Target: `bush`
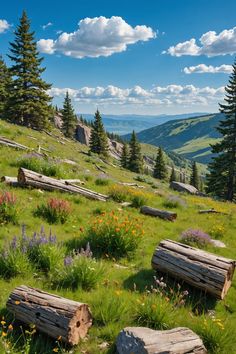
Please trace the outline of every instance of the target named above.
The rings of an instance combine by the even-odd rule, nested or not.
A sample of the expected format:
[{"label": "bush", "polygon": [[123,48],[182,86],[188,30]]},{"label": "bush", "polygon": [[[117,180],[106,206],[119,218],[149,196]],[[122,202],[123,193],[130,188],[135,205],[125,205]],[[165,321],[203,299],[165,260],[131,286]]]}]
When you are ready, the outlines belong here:
[{"label": "bush", "polygon": [[132,204],[131,206],[137,208],[139,208],[147,203],[148,198],[146,194],[140,191],[132,190],[130,190],[130,194],[129,197]]},{"label": "bush", "polygon": [[90,243],[93,250],[95,250],[98,255],[103,256],[108,256],[118,258],[124,257],[129,255],[133,253],[137,248],[141,240],[141,236],[143,233],[141,225],[138,219],[134,219],[134,218],[130,216],[126,216],[121,213],[117,214],[112,212],[108,214],[104,213],[101,215],[96,217],[92,227],[87,230],[87,234],[85,238],[85,241]]},{"label": "bush", "polygon": [[117,185],[115,185],[111,187],[109,191],[109,196],[115,201],[119,203],[123,202],[128,200],[128,192],[129,188],[123,186]]},{"label": "bush", "polygon": [[53,224],[59,223],[64,224],[67,220],[69,217],[71,211],[69,202],[64,200],[55,198],[52,198],[48,200],[47,204],[42,204],[38,206],[35,212],[36,217],[37,216],[42,217],[48,221],[48,223]]},{"label": "bush", "polygon": [[14,224],[16,224],[18,219],[17,215],[16,202],[16,198],[13,193],[8,192],[4,192],[0,194],[0,223],[7,223],[11,222]]},{"label": "bush", "polygon": [[138,191],[129,187],[116,185],[111,188],[109,192],[109,195],[114,201],[119,202],[130,201],[132,206],[138,208],[142,206],[147,203],[148,198],[147,194],[141,191]]},{"label": "bush", "polygon": [[201,230],[197,229],[188,229],[181,234],[181,241],[187,244],[195,246],[204,247],[211,244],[211,239],[209,235]]},{"label": "bush", "polygon": [[16,165],[19,167],[22,167],[42,174],[48,176],[56,177],[61,178],[63,177],[63,173],[61,167],[57,164],[51,161],[45,160],[36,156],[28,156],[17,161]]},{"label": "bush", "polygon": [[184,200],[177,196],[172,195],[174,196],[170,196],[163,202],[163,206],[169,208],[179,208],[186,207],[186,204]]},{"label": "bush", "polygon": [[51,283],[53,287],[58,287],[75,290],[79,288],[86,290],[90,290],[95,288],[103,273],[103,268],[102,264],[97,262],[93,257],[88,243],[86,249],[81,249],[80,251],[74,252],[71,256],[67,255],[64,259],[64,264],[55,268],[53,272],[51,272]]},{"label": "bush", "polygon": [[105,186],[109,184],[110,182],[110,180],[106,178],[98,178],[95,180],[95,184],[101,186]]}]

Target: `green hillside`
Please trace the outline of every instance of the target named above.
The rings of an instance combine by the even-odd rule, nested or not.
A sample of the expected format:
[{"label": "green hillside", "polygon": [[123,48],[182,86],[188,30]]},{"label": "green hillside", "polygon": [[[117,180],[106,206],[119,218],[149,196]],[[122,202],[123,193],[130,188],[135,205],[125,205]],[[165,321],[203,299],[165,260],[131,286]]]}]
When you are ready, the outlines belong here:
[{"label": "green hillside", "polygon": [[[0,135],[30,147],[29,151],[22,151],[0,145],[0,168],[1,176],[17,176],[19,166],[27,163],[36,168],[42,167],[56,178],[78,178],[85,183],[85,187],[114,197],[106,202],[93,201],[78,195],[9,186],[0,182],[0,205],[4,191],[14,195],[13,210],[17,211],[15,223],[11,218],[0,223],[0,313],[1,318],[0,331],[0,353],[18,354],[22,353],[29,354],[69,353],[82,354],[115,353],[115,341],[120,329],[129,326],[143,326],[159,329],[167,329],[180,326],[190,328],[200,335],[210,354],[235,353],[236,319],[236,282],[234,277],[232,285],[224,301],[216,300],[206,294],[184,284],[164,279],[168,286],[159,288],[154,279],[155,274],[151,267],[151,258],[158,243],[164,239],[180,240],[181,233],[191,228],[209,233],[212,238],[221,240],[226,244],[226,248],[218,248],[210,244],[205,247],[210,252],[229,258],[235,258],[236,246],[236,204],[215,201],[210,198],[180,194],[169,189],[168,184],[147,176],[145,180],[137,183],[144,189],[121,186],[119,182],[137,182],[137,175],[121,168],[116,160],[103,161],[97,156],[88,154],[88,148],[75,141],[65,139],[57,129],[48,134],[0,121]],[[11,316],[6,309],[6,301],[14,288],[23,284],[39,288],[71,299],[89,304],[93,317],[93,324],[86,339],[73,348],[65,346],[59,339],[51,339],[34,328],[24,327]],[[57,223],[45,215],[37,213],[39,206],[46,205],[51,198],[62,201],[64,206],[68,206],[70,211],[63,223]],[[158,208],[176,212],[178,216],[175,223],[140,214],[139,207],[143,203]],[[34,232],[40,233],[41,226],[45,226],[40,237],[44,240],[37,249],[39,253],[31,253],[31,243],[27,252],[18,242],[31,242]],[[85,247],[88,237],[92,237],[93,258],[78,258],[81,247]],[[83,261],[72,275],[70,261],[72,256],[79,262]],[[199,210],[214,208],[223,214],[198,214]],[[126,207],[119,204],[121,200],[133,202],[133,207]],[[113,248],[106,249],[109,236],[113,244]],[[45,244],[45,233],[47,238],[50,233],[53,241]],[[24,238],[20,237],[22,225],[24,225]],[[45,157],[36,155],[40,151],[45,153]],[[31,159],[39,161],[33,165]],[[123,243],[118,242],[122,234]],[[103,244],[99,243],[100,237],[104,240]],[[9,258],[9,253],[15,257]],[[57,242],[52,236],[56,235]]]},{"label": "green hillside", "polygon": [[195,160],[202,163],[208,163],[212,155],[210,145],[214,143],[219,139],[219,135],[215,128],[218,125],[219,121],[223,119],[223,115],[219,113],[216,114],[200,116],[192,118],[170,121],[161,125],[141,131],[137,134],[138,138],[141,142],[158,146],[162,146],[164,149],[173,151],[185,158]]}]

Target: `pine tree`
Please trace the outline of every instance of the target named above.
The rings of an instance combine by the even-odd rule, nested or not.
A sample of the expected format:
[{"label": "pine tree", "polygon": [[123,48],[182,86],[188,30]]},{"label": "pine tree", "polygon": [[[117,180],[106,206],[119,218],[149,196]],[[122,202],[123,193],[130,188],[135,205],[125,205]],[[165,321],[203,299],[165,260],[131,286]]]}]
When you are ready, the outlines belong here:
[{"label": "pine tree", "polygon": [[10,53],[9,57],[14,63],[10,69],[13,79],[11,87],[11,96],[7,105],[6,111],[8,119],[13,122],[38,129],[42,129],[47,127],[48,121],[52,113],[49,103],[51,99],[46,91],[52,86],[43,81],[41,75],[45,69],[40,67],[43,58],[39,58],[39,54],[37,50],[37,45],[34,39],[34,32],[30,32],[30,22],[25,11],[24,11],[15,32],[15,41],[10,44]]},{"label": "pine tree", "polygon": [[177,177],[176,172],[174,166],[172,166],[172,168],[170,178],[170,182],[175,181],[177,181]]},{"label": "pine tree", "polygon": [[121,166],[124,168],[128,168],[129,164],[129,154],[128,147],[126,143],[123,144],[123,145],[121,157]]},{"label": "pine tree", "polygon": [[11,77],[9,70],[6,65],[2,57],[0,55],[0,118],[4,118],[4,113],[5,109],[9,96],[10,89]]},{"label": "pine tree", "polygon": [[105,132],[104,127],[102,120],[102,118],[98,110],[97,110],[95,114],[94,121],[92,124],[92,127],[90,139],[90,151],[94,153],[100,154],[104,156],[108,156],[108,148],[109,150],[107,136]]},{"label": "pine tree", "polygon": [[143,158],[141,152],[141,147],[137,139],[137,137],[135,133],[133,130],[129,144],[130,152],[128,162],[128,168],[132,171],[137,173],[141,173],[143,170]]},{"label": "pine tree", "polygon": [[62,115],[62,119],[63,123],[62,125],[62,129],[66,137],[73,138],[75,134],[75,127],[77,120],[74,110],[72,106],[71,100],[69,96],[69,93],[67,92],[65,97],[63,106]]},{"label": "pine tree", "polygon": [[222,140],[218,143],[212,146],[212,153],[217,154],[209,165],[210,174],[207,177],[207,192],[215,195],[221,198],[231,201],[236,201],[236,59],[232,69],[232,73],[230,76],[228,84],[225,88],[225,93],[224,104],[220,104],[220,112],[225,114],[225,118],[219,124],[217,128],[218,132],[222,135]]},{"label": "pine tree", "polygon": [[197,165],[198,164],[194,161],[192,165],[192,170],[190,178],[190,184],[199,190],[200,186],[200,181]]},{"label": "pine tree", "polygon": [[164,158],[163,151],[160,146],[157,154],[156,159],[153,176],[155,177],[153,178],[157,178],[162,180],[167,178],[167,174],[168,174]]}]

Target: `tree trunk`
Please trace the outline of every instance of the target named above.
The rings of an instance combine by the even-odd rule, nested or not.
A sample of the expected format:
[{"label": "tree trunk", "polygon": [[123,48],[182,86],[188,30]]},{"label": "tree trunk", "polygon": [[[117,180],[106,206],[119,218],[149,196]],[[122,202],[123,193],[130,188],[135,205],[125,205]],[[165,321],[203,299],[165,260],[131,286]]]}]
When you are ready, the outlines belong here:
[{"label": "tree trunk", "polygon": [[3,145],[10,147],[12,147],[18,149],[25,150],[29,150],[29,148],[28,147],[21,144],[15,142],[4,137],[0,137],[0,144]]},{"label": "tree trunk", "polygon": [[80,339],[85,337],[92,324],[92,318],[90,310],[87,304],[77,302],[33,288],[22,285],[14,289],[9,298],[6,305],[8,310],[12,312],[17,320],[19,320],[27,324],[34,324],[37,330],[41,331],[51,337],[56,339],[59,337],[66,343],[72,345],[76,345]]},{"label": "tree trunk", "polygon": [[25,186],[30,186],[36,188],[52,191],[57,190],[74,194],[80,194],[88,198],[102,201],[106,201],[108,198],[108,196],[104,195],[76,185],[65,182],[67,181],[62,181],[49,177],[39,174],[33,171],[28,170],[20,167],[18,174],[18,181],[20,185]]},{"label": "tree trunk", "polygon": [[189,329],[182,327],[175,328],[170,330],[158,331],[143,327],[127,327],[122,330],[119,334],[117,338],[116,345],[118,354],[125,354],[129,353],[140,354],[202,354],[208,353],[202,341],[199,336]]},{"label": "tree trunk", "polygon": [[141,213],[157,217],[159,217],[166,220],[173,221],[177,218],[177,214],[175,213],[163,210],[161,210],[149,207],[150,206],[142,206],[140,210],[141,212]]},{"label": "tree trunk", "polygon": [[170,240],[165,240],[160,242],[152,257],[152,267],[156,270],[169,274],[174,277],[182,280],[189,284],[205,291],[220,299],[224,298],[231,285],[232,280],[235,267],[235,261],[230,259],[224,258],[196,248]]}]

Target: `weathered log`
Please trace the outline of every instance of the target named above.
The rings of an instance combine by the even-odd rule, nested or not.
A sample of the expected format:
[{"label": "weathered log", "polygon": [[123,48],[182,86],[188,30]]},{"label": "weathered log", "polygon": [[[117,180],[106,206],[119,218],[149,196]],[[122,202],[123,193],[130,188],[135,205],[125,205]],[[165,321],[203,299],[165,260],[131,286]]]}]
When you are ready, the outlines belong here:
[{"label": "weathered log", "polygon": [[65,342],[71,345],[77,345],[80,339],[85,337],[92,324],[92,316],[89,308],[87,304],[74,301],[33,288],[22,285],[12,291],[6,305],[8,310],[12,312],[17,320],[19,320],[27,324],[34,324],[37,330],[41,331],[51,337],[56,338],[60,337]]},{"label": "weathered log", "polygon": [[26,146],[15,142],[4,137],[0,137],[0,144],[3,145],[10,147],[12,147],[18,149],[24,150],[28,150],[30,149]]},{"label": "weathered log", "polygon": [[54,190],[58,190],[62,192],[66,192],[74,194],[80,194],[88,198],[102,201],[106,201],[108,198],[108,196],[98,193],[77,185],[68,183],[49,177],[40,174],[33,171],[22,168],[20,168],[18,172],[18,183],[23,186],[30,186],[36,188],[52,191]]},{"label": "weathered log", "polygon": [[173,181],[170,184],[170,188],[177,191],[181,192],[185,192],[191,194],[197,194],[199,193],[198,189],[193,186],[189,184]]},{"label": "weathered log", "polygon": [[161,210],[147,206],[143,206],[140,208],[140,212],[143,214],[149,215],[157,217],[159,217],[166,220],[173,221],[177,218],[177,214],[176,213],[163,210]]},{"label": "weathered log", "polygon": [[136,187],[142,189],[146,187],[141,185],[140,185],[136,183],[130,182],[118,182],[118,184],[125,186]]},{"label": "weathered log", "polygon": [[207,214],[211,213],[216,214],[222,214],[227,215],[227,213],[224,213],[220,211],[218,211],[213,208],[212,209],[204,210],[199,210],[199,214]]},{"label": "weathered log", "polygon": [[191,285],[207,292],[218,298],[223,299],[227,293],[231,285],[235,267],[235,261],[192,247],[188,245],[169,240],[162,240],[152,256],[152,266],[155,270],[163,272],[180,279]]},{"label": "weathered log", "polygon": [[97,169],[105,174],[107,174],[107,172],[98,165],[96,163],[95,166]]},{"label": "weathered log", "polygon": [[[19,185],[17,177],[3,176],[1,178],[1,182],[3,182],[9,185],[13,186],[17,186]],[[80,184],[84,185],[85,183],[79,179],[61,179],[58,181],[60,181],[66,184],[66,185],[75,184]]]},{"label": "weathered log", "polygon": [[127,327],[122,330],[119,334],[117,338],[116,344],[117,350],[119,354],[126,354],[130,353],[139,354],[185,354],[203,354],[208,353],[200,337],[191,330],[187,328],[181,327],[176,328],[169,330],[165,330],[161,331],[153,330],[149,328],[143,327]]}]

